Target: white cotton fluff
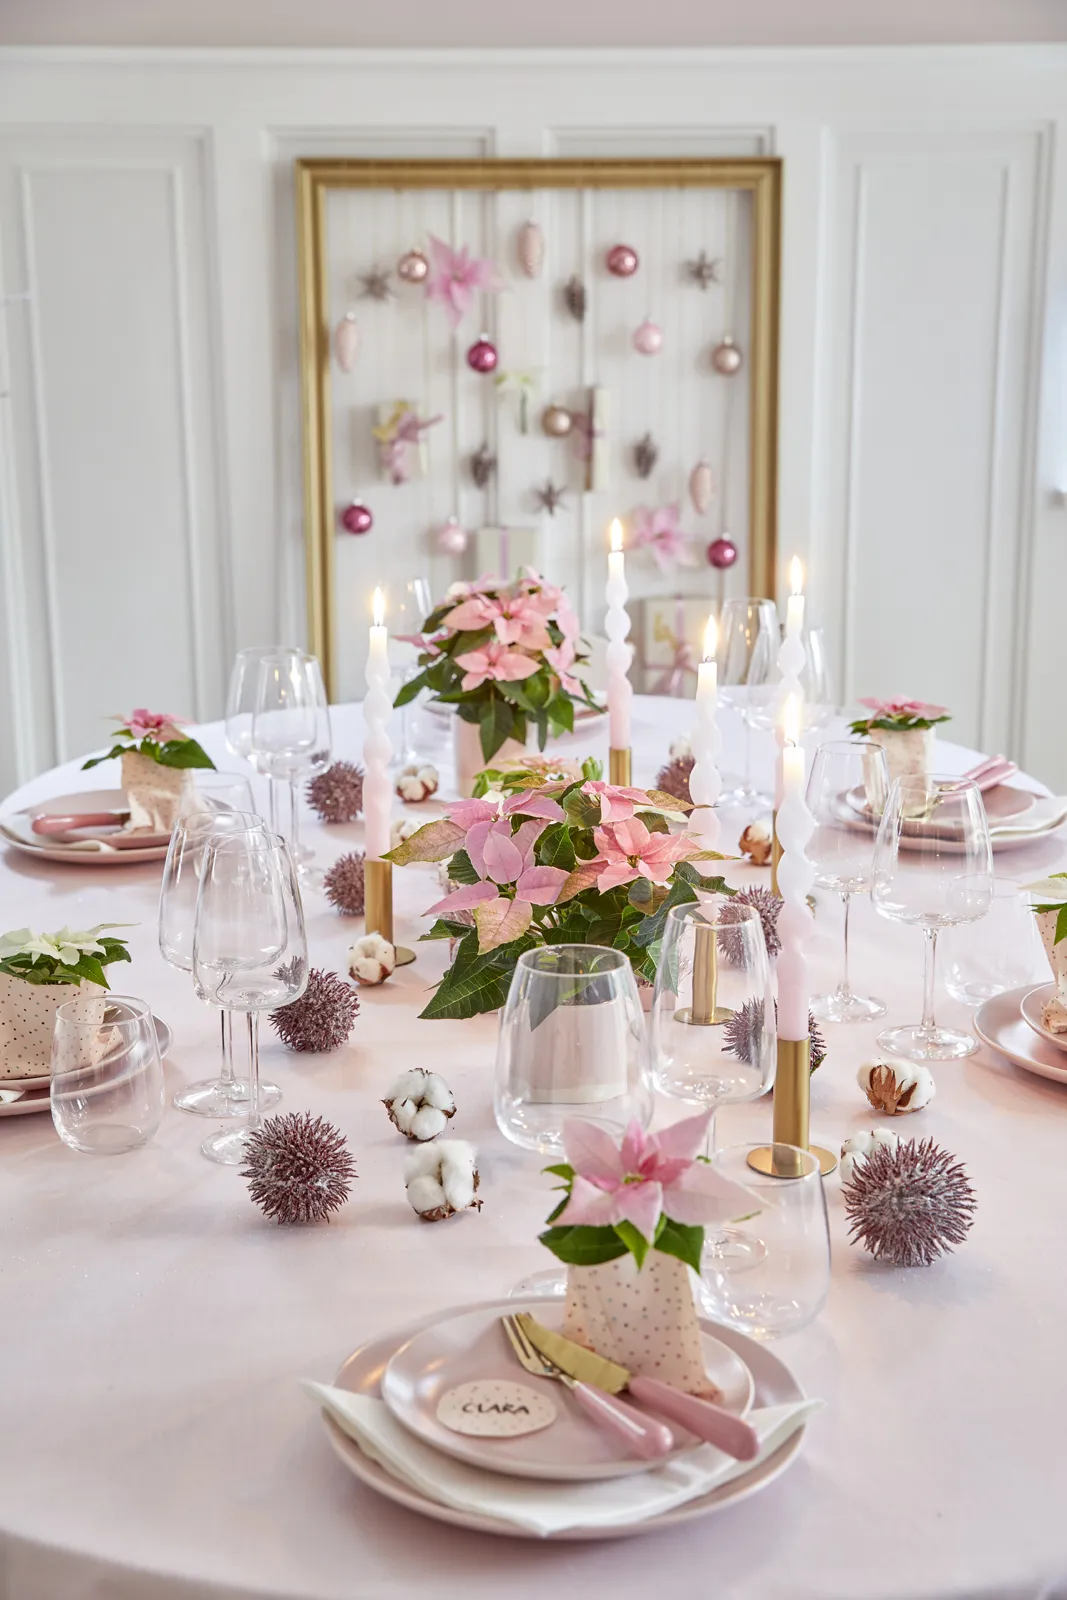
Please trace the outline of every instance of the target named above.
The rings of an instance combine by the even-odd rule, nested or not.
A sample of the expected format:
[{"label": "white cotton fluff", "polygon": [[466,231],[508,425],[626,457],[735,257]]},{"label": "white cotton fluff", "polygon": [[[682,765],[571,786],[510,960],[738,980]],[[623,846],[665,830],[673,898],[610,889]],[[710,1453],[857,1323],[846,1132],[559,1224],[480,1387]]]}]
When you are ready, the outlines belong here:
[{"label": "white cotton fluff", "polygon": [[403,842],[414,835],[423,824],[412,818],[401,817],[393,820],[390,827],[390,849],[394,850]]},{"label": "white cotton fluff", "polygon": [[412,1151],[405,1162],[404,1176],[408,1200],[414,1210],[426,1220],[442,1220],[456,1212],[481,1205],[476,1198],[477,1181],[476,1154],[474,1147],[465,1141],[441,1141],[431,1144],[422,1144]]},{"label": "white cotton fluff", "polygon": [[863,1130],[847,1138],[841,1147],[840,1166],[840,1179],[843,1184],[850,1181],[857,1165],[862,1162],[877,1148],[883,1146],[894,1148],[900,1144],[900,1136],[890,1129]]},{"label": "white cotton fluff", "polygon": [[455,1113],[455,1100],[446,1082],[438,1075],[423,1069],[412,1069],[402,1074],[394,1084],[385,1102],[394,1125],[411,1140],[432,1141],[446,1128],[449,1118]]},{"label": "white cotton fluff", "polygon": [[671,744],[669,748],[669,754],[672,760],[685,760],[693,758],[693,750],[689,735],[681,734]]},{"label": "white cotton fluff", "polygon": [[396,792],[403,800],[413,803],[420,803],[434,794],[439,787],[439,776],[436,768],[431,764],[412,763],[406,766],[398,773],[396,783]]},{"label": "white cotton fluff", "polygon": [[357,940],[348,951],[348,963],[350,975],[358,981],[368,985],[380,984],[393,972],[396,962],[396,955],[394,946],[377,933],[370,933]]}]

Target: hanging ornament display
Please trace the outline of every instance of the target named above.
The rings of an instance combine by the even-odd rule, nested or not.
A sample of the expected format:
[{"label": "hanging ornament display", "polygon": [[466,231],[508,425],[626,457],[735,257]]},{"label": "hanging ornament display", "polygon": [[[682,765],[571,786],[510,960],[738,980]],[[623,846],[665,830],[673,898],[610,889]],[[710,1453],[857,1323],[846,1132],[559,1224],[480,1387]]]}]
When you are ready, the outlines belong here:
[{"label": "hanging ornament display", "polygon": [[353,500],[340,514],[340,524],[349,533],[355,535],[363,535],[369,532],[373,525],[373,516],[369,508],[361,500]]},{"label": "hanging ornament display", "polygon": [[570,410],[555,402],[545,408],[542,414],[541,423],[543,431],[548,437],[557,438],[564,438],[571,432],[573,425],[573,418]]},{"label": "hanging ornament display", "polygon": [[662,348],[663,336],[661,327],[647,318],[635,331],[632,337],[633,346],[639,353],[650,356],[659,353]]},{"label": "hanging ornament display", "polygon": [[484,332],[469,348],[466,355],[467,364],[474,372],[483,375],[493,372],[497,365],[499,359],[497,349]]},{"label": "hanging ornament display", "polygon": [[725,534],[714,540],[707,545],[707,559],[710,565],[717,570],[724,571],[733,566],[738,557],[738,549],[727,534]]},{"label": "hanging ornament display", "polygon": [[451,516],[436,529],[434,536],[435,547],[439,554],[455,556],[463,554],[467,548],[469,535],[455,516]]},{"label": "hanging ornament display", "polygon": [[496,469],[496,458],[490,451],[487,443],[483,443],[471,456],[469,464],[472,481],[480,489],[486,488]]},{"label": "hanging ornament display", "polygon": [[692,470],[689,480],[689,491],[692,504],[698,515],[704,515],[709,508],[714,490],[714,481],[711,466],[705,458],[701,458]]},{"label": "hanging ornament display", "polygon": [[697,284],[705,292],[712,282],[722,282],[723,272],[723,262],[721,258],[709,258],[705,251],[701,250],[696,258],[684,262],[684,272],[687,279]]},{"label": "hanging ornament display", "polygon": [[355,313],[349,309],[339,322],[334,334],[334,349],[337,362],[342,371],[346,373],[350,372],[354,366],[358,355],[360,344],[360,335]]},{"label": "hanging ornament display", "polygon": [[544,511],[550,516],[554,517],[556,513],[563,505],[566,498],[566,490],[556,485],[550,479],[534,490],[534,499],[539,509]]},{"label": "hanging ornament display", "polygon": [[739,371],[742,365],[742,356],[741,352],[730,335],[725,335],[718,345],[712,351],[711,360],[712,366],[720,375],[733,376]]},{"label": "hanging ornament display", "polygon": [[401,256],[398,261],[396,271],[400,280],[408,284],[422,284],[429,274],[429,263],[425,255],[419,249],[411,249]]},{"label": "hanging ornament display", "polygon": [[526,436],[529,430],[529,407],[538,385],[538,371],[499,371],[494,378],[494,384],[502,396],[513,393],[518,397],[518,420],[519,432]]},{"label": "hanging ornament display", "polygon": [[386,303],[393,301],[395,297],[389,278],[388,271],[374,269],[357,275],[360,286],[360,297]]},{"label": "hanging ornament display", "polygon": [[633,454],[635,471],[640,478],[647,479],[655,468],[659,455],[659,450],[651,434],[647,432],[637,442],[634,447]]},{"label": "hanging ornament display", "polygon": [[544,239],[542,230],[539,224],[532,220],[527,220],[519,230],[516,243],[517,255],[521,270],[526,277],[532,279],[539,277],[544,259]]},{"label": "hanging ornament display", "polygon": [[639,258],[636,251],[629,245],[619,242],[606,253],[606,266],[611,274],[620,278],[627,278],[633,276],[639,268]]},{"label": "hanging ornament display", "polygon": [[565,284],[563,292],[566,308],[575,319],[580,322],[584,321],[588,306],[588,299],[587,292],[581,278],[576,275],[572,275]]},{"label": "hanging ornament display", "polygon": [[378,407],[378,425],[372,429],[372,436],[377,442],[381,470],[395,486],[410,482],[413,471],[426,472],[426,453],[424,434],[443,420],[442,413],[426,419],[420,417],[412,402],[401,400],[391,403],[384,403]]},{"label": "hanging ornament display", "polygon": [[499,292],[505,285],[494,264],[489,258],[473,258],[466,246],[455,252],[446,243],[431,235],[430,242],[432,268],[425,280],[427,299],[440,301],[453,331],[457,329],[476,292]]}]

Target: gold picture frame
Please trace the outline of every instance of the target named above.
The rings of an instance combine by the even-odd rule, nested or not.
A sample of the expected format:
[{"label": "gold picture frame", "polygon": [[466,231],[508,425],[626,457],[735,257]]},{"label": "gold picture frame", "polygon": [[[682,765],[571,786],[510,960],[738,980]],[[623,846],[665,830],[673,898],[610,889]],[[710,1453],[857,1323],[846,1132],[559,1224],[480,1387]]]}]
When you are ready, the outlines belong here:
[{"label": "gold picture frame", "polygon": [[722,188],[749,192],[752,204],[752,246],[749,459],[749,594],[773,597],[775,590],[777,527],[777,456],[782,164],[778,158],[601,159],[563,158],[449,160],[310,158],[295,162],[300,320],[300,342],[308,625],[309,649],[319,657],[331,699],[335,689],[334,520],[330,426],[330,328],[328,323],[326,197],[332,189],[357,188],[405,191],[422,189],[519,190],[549,189]]}]

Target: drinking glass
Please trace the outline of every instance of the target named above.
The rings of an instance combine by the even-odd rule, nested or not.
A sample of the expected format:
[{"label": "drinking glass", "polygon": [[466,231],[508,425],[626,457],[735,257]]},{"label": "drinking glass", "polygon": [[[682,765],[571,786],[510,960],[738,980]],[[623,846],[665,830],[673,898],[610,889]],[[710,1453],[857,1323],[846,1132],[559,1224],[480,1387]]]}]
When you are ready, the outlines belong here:
[{"label": "drinking glass", "polygon": [[1047,965],[1028,895],[1017,882],[999,879],[994,885],[989,915],[980,921],[947,928],[944,935],[945,987],[952,998],[972,1007],[1004,991],[1039,982],[1047,975]]},{"label": "drinking glass", "polygon": [[872,899],[877,910],[885,917],[922,927],[926,941],[923,1016],[919,1024],[887,1029],[877,1039],[883,1049],[913,1061],[950,1060],[967,1056],[977,1048],[977,1040],[965,1033],[939,1027],[935,1019],[936,940],[941,929],[984,918],[992,906],[993,868],[989,831],[982,797],[974,782],[941,776],[915,775],[900,777],[892,784],[877,836],[873,862]]},{"label": "drinking glass", "polygon": [[[247,811],[197,811],[180,818],[173,831],[163,872],[159,908],[159,948],[165,960],[176,969],[191,973],[196,903],[207,847],[214,839],[266,831],[262,819]],[[216,1118],[246,1117],[250,1082],[234,1075],[232,1017],[228,1010],[220,1010],[221,1064],[218,1078],[198,1081],[174,1095],[173,1103],[179,1110]],[[274,1083],[260,1084],[260,1107],[265,1110],[280,1101],[281,1091]]]},{"label": "drinking glass", "polygon": [[716,1257],[705,1250],[700,1293],[702,1307],[709,1316],[764,1342],[795,1333],[813,1320],[826,1301],[830,1278],[830,1242],[825,1198],[818,1159],[808,1151],[786,1145],[774,1145],[775,1166],[780,1170],[794,1170],[797,1176],[784,1178],[765,1175],[748,1166],[748,1156],[756,1147],[747,1145],[727,1148],[714,1154],[711,1164],[719,1173],[746,1188],[753,1196],[752,1215],[733,1221],[730,1232],[748,1248]]},{"label": "drinking glass", "polygon": [[[820,627],[803,630],[801,638],[806,659],[799,678],[802,691],[802,728],[807,731],[818,729],[832,720],[834,713],[832,684],[824,630]],[[754,728],[763,731],[776,731],[781,717],[782,679],[776,664],[767,682],[751,690],[748,702],[748,720]]]},{"label": "drinking glass", "polygon": [[[745,1102],[763,1094],[773,1079],[776,1056],[776,1033],[769,963],[760,915],[752,907],[732,907],[726,897],[709,905],[679,905],[668,912],[658,953],[651,1017],[652,1083],[660,1093],[713,1110],[725,1103]],[[709,1147],[714,1145],[714,1119],[709,1126]]]},{"label": "drinking glass", "polygon": [[284,650],[260,659],[250,733],[251,748],[261,769],[288,782],[290,799],[290,845],[304,882],[317,884],[322,878],[303,866],[314,853],[301,847],[299,836],[299,808],[298,781],[325,770],[329,763],[332,744],[328,705],[318,659],[298,650]]},{"label": "drinking glass", "polygon": [[220,771],[196,770],[193,775],[192,791],[183,791],[178,814],[211,814],[231,812],[255,814],[257,810],[250,781],[242,776]]},{"label": "drinking glass", "polygon": [[836,1022],[861,1022],[883,1015],[887,1007],[880,999],[854,994],[849,981],[849,921],[852,896],[870,891],[874,851],[873,823],[882,817],[889,790],[888,766],[884,750],[873,741],[830,741],[817,748],[807,783],[806,804],[816,824],[806,852],[816,869],[815,884],[840,895],[843,907],[843,962],[841,979],[833,993],[812,996],[810,1005],[815,1017]]},{"label": "drinking glass", "polygon": [[648,1083],[645,1023],[630,962],[622,952],[596,945],[568,944],[527,950],[519,957],[500,1024],[496,1061],[494,1105],[498,1128],[512,1142],[543,1154],[562,1155],[562,1124],[571,1117],[593,1122],[618,1138],[633,1118],[647,1127],[653,1109]]},{"label": "drinking glass", "polygon": [[284,1007],[306,991],[308,972],[308,950],[296,868],[286,841],[271,833],[251,831],[214,839],[206,846],[197,898],[192,951],[194,985],[201,1000],[246,1015],[250,1061],[247,1121],[240,1129],[223,1129],[205,1139],[201,1149],[210,1160],[237,1166],[244,1161],[247,1137],[262,1125],[259,1091],[258,1013]]},{"label": "drinking glass", "polygon": [[[405,580],[387,594],[387,603],[391,624],[388,643],[390,660],[401,686],[422,671],[417,662],[418,646],[410,642],[414,636],[421,634],[423,623],[433,608],[430,584],[425,577],[417,576]],[[400,710],[400,732],[393,764],[401,767],[418,758],[413,736],[415,704],[403,706]]]},{"label": "drinking glass", "polygon": [[724,802],[751,807],[763,807],[773,805],[773,797],[760,792],[753,786],[751,752],[752,715],[761,692],[771,676],[780,642],[780,632],[776,606],[769,600],[749,597],[724,601],[719,621],[718,692],[723,704],[737,711],[744,725],[744,772],[741,786],[723,797]]},{"label": "drinking glass", "polygon": [[58,1006],[52,1045],[50,1098],[53,1121],[60,1139],[71,1148],[84,1153],[105,1155],[125,1152],[144,1144],[158,1129],[164,1106],[164,1083],[159,1047],[151,1012],[146,1002],[127,996],[107,994],[100,1013],[80,998]]}]

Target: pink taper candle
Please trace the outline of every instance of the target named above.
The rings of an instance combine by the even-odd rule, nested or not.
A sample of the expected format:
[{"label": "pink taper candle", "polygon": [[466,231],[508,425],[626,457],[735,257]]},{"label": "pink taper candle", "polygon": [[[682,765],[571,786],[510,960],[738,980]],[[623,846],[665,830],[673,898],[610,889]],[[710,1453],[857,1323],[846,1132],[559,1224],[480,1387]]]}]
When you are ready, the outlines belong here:
[{"label": "pink taper candle", "polygon": [[797,694],[788,696],[783,710],[782,797],[777,816],[777,830],[782,852],[777,869],[779,891],[784,903],[777,922],[782,947],[777,960],[778,992],[778,1034],[782,1040],[801,1041],[807,1038],[809,1005],[806,948],[814,921],[806,900],[814,878],[814,868],[804,852],[815,824],[805,802],[805,761],[800,739],[801,700]]},{"label": "pink taper candle", "polygon": [[631,741],[631,709],[632,689],[628,676],[633,648],[626,642],[630,629],[630,619],[625,607],[628,591],[626,582],[622,527],[617,517],[611,522],[606,592],[607,608],[605,629],[609,642],[606,654],[608,677],[609,744],[612,750],[630,749]]},{"label": "pink taper candle", "polygon": [[367,692],[363,704],[365,730],[363,795],[365,830],[365,852],[368,860],[380,859],[390,848],[391,786],[387,769],[393,750],[386,729],[391,707],[388,689],[390,674],[387,630],[384,624],[384,598],[381,588],[375,588],[373,600],[373,625],[369,632],[369,646],[366,671]]}]

